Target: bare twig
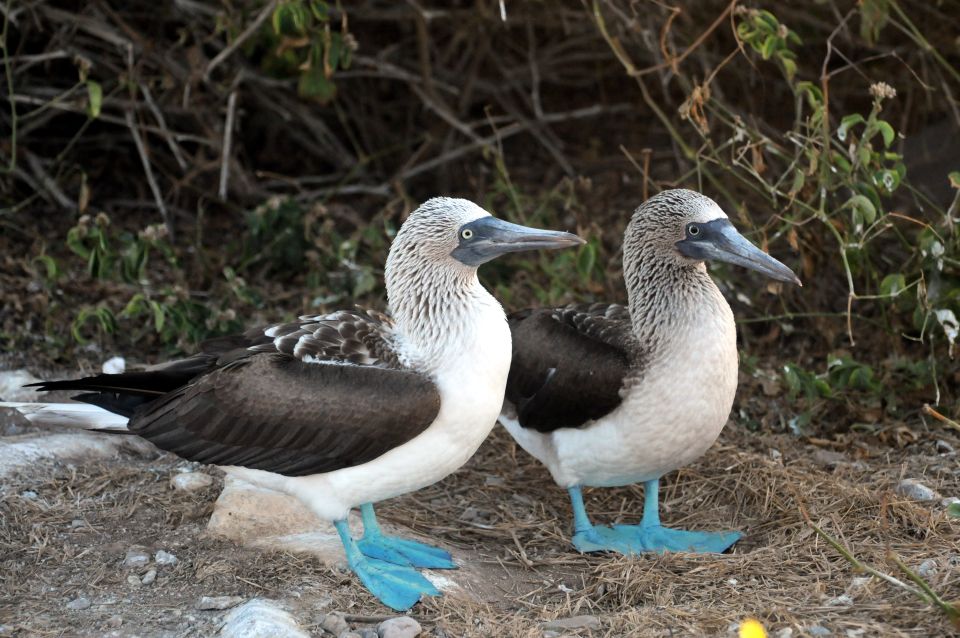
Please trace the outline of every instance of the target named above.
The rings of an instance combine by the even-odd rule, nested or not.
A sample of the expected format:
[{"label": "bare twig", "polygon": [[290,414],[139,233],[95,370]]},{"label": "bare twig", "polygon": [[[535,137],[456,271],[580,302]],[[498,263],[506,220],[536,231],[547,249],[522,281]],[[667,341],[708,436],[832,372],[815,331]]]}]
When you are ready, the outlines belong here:
[{"label": "bare twig", "polygon": [[176,141],[168,129],[163,113],[156,104],[147,86],[141,82],[139,86],[146,102],[158,124],[176,161],[182,170],[187,170],[188,165]]},{"label": "bare twig", "polygon": [[235,115],[237,94],[237,90],[235,87],[231,92],[228,98],[226,120],[224,126],[224,133],[221,157],[220,176],[218,194],[221,200],[226,200],[229,177],[229,170],[233,136],[233,132]]},{"label": "bare twig", "polygon": [[147,153],[145,145],[136,124],[132,110],[125,111],[125,119],[132,136],[144,169],[145,175],[154,198],[170,237],[172,241],[174,237],[174,230],[172,221],[155,178],[153,172]]}]

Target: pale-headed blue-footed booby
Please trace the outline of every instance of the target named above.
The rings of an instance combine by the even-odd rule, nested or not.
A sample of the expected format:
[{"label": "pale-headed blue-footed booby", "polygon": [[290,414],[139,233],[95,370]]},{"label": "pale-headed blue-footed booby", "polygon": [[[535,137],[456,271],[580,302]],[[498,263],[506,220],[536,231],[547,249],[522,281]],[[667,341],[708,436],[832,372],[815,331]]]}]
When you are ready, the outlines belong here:
[{"label": "pale-headed blue-footed booby", "polygon": [[[707,272],[705,260],[725,261],[753,269],[781,282],[801,283],[792,271],[742,238],[715,201],[691,190],[669,190],[652,197],[633,213],[623,240],[623,270],[629,305],[600,303],[521,311],[508,317],[513,337],[513,357],[501,422],[524,449],[545,464],[558,484],[569,491],[574,512],[574,546],[582,552],[610,550],[625,553],[677,551],[722,552],[739,539],[738,532],[714,533],[670,529],[660,525],[658,503],[659,478],[697,459],[714,443],[729,416],[737,386],[738,356],[733,312]],[[640,482],[646,486],[643,516],[639,525],[600,526],[591,524],[582,500],[581,486],[614,487]]]},{"label": "pale-headed blue-footed booby", "polygon": [[[384,273],[390,314],[359,310],[338,311],[208,342],[199,354],[145,371],[36,384],[40,390],[83,390],[76,399],[109,410],[86,420],[86,425],[103,425],[106,416],[163,449],[190,460],[219,465],[248,482],[296,496],[320,518],[333,521],[343,543],[349,565],[371,593],[388,606],[403,611],[437,589],[413,568],[454,568],[450,554],[440,548],[382,534],[371,504],[422,488],[451,474],[468,460],[495,425],[502,406],[511,353],[510,332],[502,306],[477,280],[478,266],[508,252],[573,246],[584,242],[574,234],[528,228],[496,219],[471,201],[436,197],[416,209],[401,227],[390,248]],[[71,404],[28,404],[21,409],[36,421],[62,413]],[[352,539],[347,523],[348,512],[359,505],[365,529],[362,539]]]}]

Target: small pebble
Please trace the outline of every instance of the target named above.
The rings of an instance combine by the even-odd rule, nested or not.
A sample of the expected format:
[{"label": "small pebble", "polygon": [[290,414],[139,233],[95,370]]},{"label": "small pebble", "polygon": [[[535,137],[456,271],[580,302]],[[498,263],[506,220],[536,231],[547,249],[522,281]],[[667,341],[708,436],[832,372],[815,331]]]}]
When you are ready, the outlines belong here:
[{"label": "small pebble", "polygon": [[70,527],[73,529],[81,528],[86,526],[86,522],[82,519],[73,519],[70,524]]},{"label": "small pebble", "polygon": [[940,495],[932,489],[913,479],[906,479],[899,482],[896,487],[896,492],[908,498],[918,501],[930,501],[939,499]]},{"label": "small pebble", "polygon": [[921,563],[917,569],[917,574],[923,578],[928,579],[936,573],[937,569],[937,561],[933,559],[927,559]]},{"label": "small pebble", "polygon": [[376,629],[368,628],[362,628],[358,630],[358,632],[361,638],[379,638],[379,635]]},{"label": "small pebble", "polygon": [[348,630],[340,634],[337,638],[362,638],[361,634],[353,631]]},{"label": "small pebble", "polygon": [[141,582],[140,578],[133,574],[129,574],[126,579],[129,584],[134,587],[141,587]]},{"label": "small pebble", "polygon": [[90,608],[92,604],[90,600],[84,597],[79,597],[71,601],[66,604],[67,609],[76,611],[83,610]]},{"label": "small pebble", "polygon": [[825,602],[826,606],[849,606],[853,604],[853,598],[847,594],[842,594],[835,598],[830,599]]},{"label": "small pebble", "polygon": [[210,475],[200,472],[185,472],[174,475],[169,482],[172,488],[179,491],[190,492],[198,491],[207,487],[213,483],[213,479]]},{"label": "small pebble", "polygon": [[196,609],[204,611],[217,610],[225,610],[236,606],[244,601],[244,598],[240,596],[220,596],[214,597],[206,596],[202,596],[196,604]]},{"label": "small pebble", "polygon": [[35,491],[31,490],[27,490],[20,493],[20,497],[26,500],[34,501],[38,499],[38,495]]},{"label": "small pebble", "polygon": [[935,446],[936,444],[936,451],[941,454],[947,455],[951,455],[956,454],[955,448],[948,442],[944,440],[937,440]]},{"label": "small pebble", "polygon": [[547,630],[543,632],[543,638],[558,638],[561,636],[560,632],[555,631],[551,630]]},{"label": "small pebble", "polygon": [[149,585],[153,583],[156,579],[157,575],[157,570],[154,568],[152,568],[147,571],[147,573],[142,577],[140,582],[144,585]]},{"label": "small pebble", "polygon": [[107,626],[114,628],[118,628],[122,625],[123,621],[122,617],[118,615],[111,616],[106,622]]},{"label": "small pebble", "polygon": [[806,628],[805,627],[805,631],[812,636],[830,636],[832,632],[825,627],[819,625],[810,626]]},{"label": "small pebble", "polygon": [[334,636],[340,636],[342,633],[349,632],[350,629],[342,614],[337,612],[334,612],[326,615],[320,624],[321,628],[328,633]]},{"label": "small pebble", "polygon": [[123,564],[124,567],[144,567],[151,561],[150,554],[142,548],[134,547],[127,551]]},{"label": "small pebble", "polygon": [[122,374],[125,370],[125,358],[118,356],[114,356],[105,361],[102,365],[102,372],[105,374]]},{"label": "small pebble", "polygon": [[546,631],[559,631],[587,629],[588,630],[599,630],[602,626],[598,617],[586,615],[572,617],[545,622],[542,627]]},{"label": "small pebble", "polygon": [[421,625],[415,620],[407,616],[403,616],[388,619],[379,624],[377,630],[379,638],[415,638],[421,631]]},{"label": "small pebble", "polygon": [[164,566],[170,566],[178,564],[178,558],[173,554],[162,550],[160,550],[155,553],[154,559],[157,565]]},{"label": "small pebble", "polygon": [[219,638],[310,638],[308,632],[300,626],[294,617],[282,608],[274,601],[263,599],[253,599],[227,613],[219,634]]},{"label": "small pebble", "polygon": [[490,475],[485,477],[484,482],[485,486],[497,486],[497,487],[506,485],[504,479],[498,476]]},{"label": "small pebble", "polygon": [[793,638],[793,628],[789,627],[784,627],[779,630],[774,634],[774,638]]}]

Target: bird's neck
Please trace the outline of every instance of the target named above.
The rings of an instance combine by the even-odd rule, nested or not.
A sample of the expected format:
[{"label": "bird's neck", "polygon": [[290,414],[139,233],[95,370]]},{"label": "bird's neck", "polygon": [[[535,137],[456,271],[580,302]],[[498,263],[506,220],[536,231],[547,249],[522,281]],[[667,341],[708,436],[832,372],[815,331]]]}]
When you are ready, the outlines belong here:
[{"label": "bird's neck", "polygon": [[[719,318],[724,324],[722,332],[730,333],[725,324],[733,322],[732,313],[721,293],[707,272],[704,264],[684,264],[658,254],[652,249],[635,249],[624,254],[624,275],[634,336],[645,349],[653,351],[661,349],[671,340],[685,333],[697,333],[709,328],[713,318]],[[705,325],[704,318],[710,319]]]},{"label": "bird's neck", "polygon": [[[388,279],[388,300],[390,313],[395,323],[394,331],[398,338],[397,347],[405,364],[430,374],[477,356],[484,347],[494,348],[502,344],[480,343],[482,335],[487,334],[487,328],[502,324],[507,337],[506,347],[509,351],[509,336],[502,307],[481,285],[473,268],[443,271],[427,268],[408,270],[404,276]],[[475,363],[480,363],[483,358],[474,358]]]}]

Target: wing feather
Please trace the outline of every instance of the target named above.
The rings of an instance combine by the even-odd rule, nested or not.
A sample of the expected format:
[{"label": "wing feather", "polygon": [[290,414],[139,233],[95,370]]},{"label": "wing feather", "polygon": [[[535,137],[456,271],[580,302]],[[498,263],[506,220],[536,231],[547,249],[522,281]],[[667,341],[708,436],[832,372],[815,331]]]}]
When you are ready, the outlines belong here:
[{"label": "wing feather", "polygon": [[509,317],[513,344],[513,357],[505,396],[516,408],[521,426],[543,432],[568,427],[579,427],[612,411],[622,402],[621,391],[625,381],[639,363],[639,348],[633,336],[628,309],[620,305],[589,304],[550,309],[534,309],[514,313]]}]

